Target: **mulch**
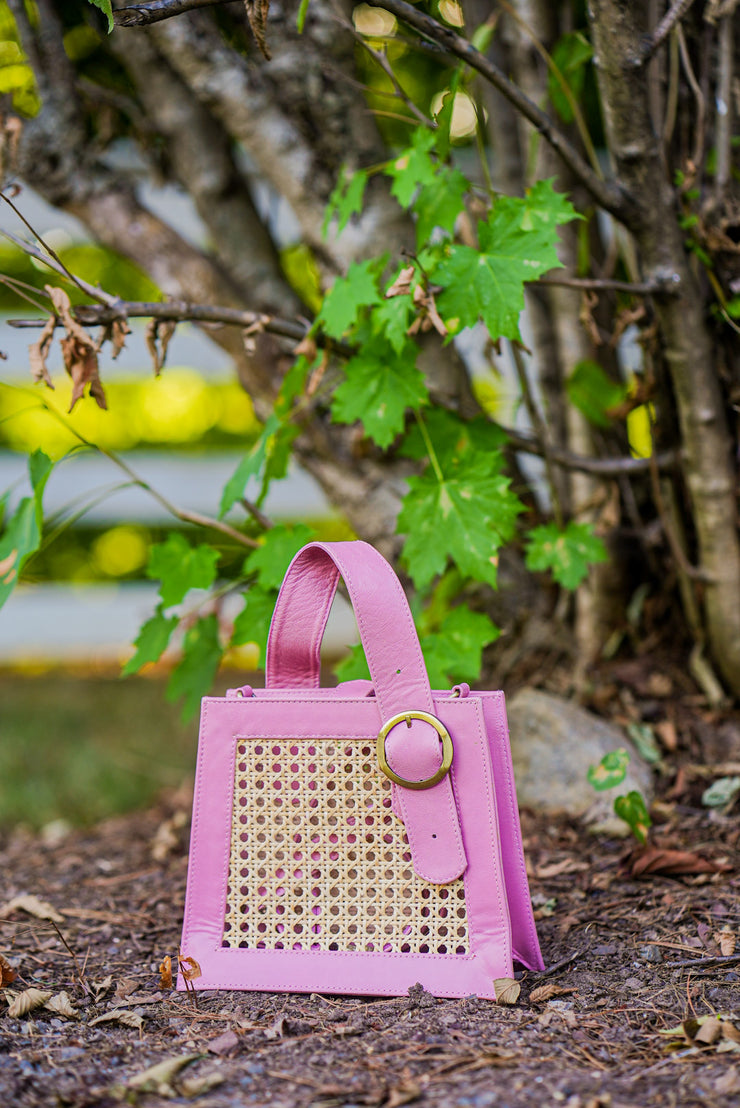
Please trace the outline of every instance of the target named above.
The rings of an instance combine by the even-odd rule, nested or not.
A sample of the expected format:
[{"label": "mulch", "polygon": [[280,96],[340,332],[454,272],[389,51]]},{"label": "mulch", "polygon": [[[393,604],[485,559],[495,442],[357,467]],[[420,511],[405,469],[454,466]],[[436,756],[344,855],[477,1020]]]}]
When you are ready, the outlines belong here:
[{"label": "mulch", "polygon": [[[571,1108],[685,1105],[720,1106],[740,1099],[740,955],[730,952],[740,927],[740,878],[734,868],[740,831],[736,818],[672,805],[653,834],[653,851],[693,857],[709,860],[718,871],[667,876],[653,853],[653,872],[635,878],[636,860],[625,840],[593,836],[573,821],[523,816],[525,845],[547,972],[519,974],[520,997],[509,1007],[480,999],[436,1000],[418,987],[399,999],[231,992],[178,993],[161,988],[160,966],[167,955],[176,961],[187,865],[187,799],[177,795],[153,810],[105,822],[92,830],[40,836],[17,832],[0,841],[0,948],[10,980],[0,995],[0,1105],[88,1106],[189,1104],[205,1108],[250,1105],[332,1108],[342,1106],[458,1105],[478,1108],[551,1104]],[[10,1004],[29,987],[50,995],[47,1005],[13,1017]],[[58,920],[39,918],[51,905]]]}]

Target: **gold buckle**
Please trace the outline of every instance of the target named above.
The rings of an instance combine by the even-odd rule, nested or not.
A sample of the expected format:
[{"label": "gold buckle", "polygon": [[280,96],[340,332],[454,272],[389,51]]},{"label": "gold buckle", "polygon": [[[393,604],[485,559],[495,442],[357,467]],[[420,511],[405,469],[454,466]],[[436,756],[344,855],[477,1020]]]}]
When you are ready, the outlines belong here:
[{"label": "gold buckle", "polygon": [[[451,737],[442,723],[435,716],[423,711],[408,711],[397,714],[385,723],[378,734],[376,749],[379,765],[384,774],[393,782],[405,788],[417,790],[428,789],[439,783],[449,772],[453,759],[454,751]],[[396,774],[389,765],[386,757],[385,744],[387,736],[394,727],[403,722],[410,728],[412,719],[421,720],[431,725],[437,732],[442,742],[443,756],[441,765],[431,777],[419,781],[407,780]]]}]

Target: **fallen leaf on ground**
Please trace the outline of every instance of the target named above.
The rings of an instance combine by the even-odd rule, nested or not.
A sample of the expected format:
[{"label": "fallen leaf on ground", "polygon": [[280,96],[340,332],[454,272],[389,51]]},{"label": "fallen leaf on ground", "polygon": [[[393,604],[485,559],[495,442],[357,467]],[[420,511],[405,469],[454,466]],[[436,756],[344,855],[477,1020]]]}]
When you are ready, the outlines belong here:
[{"label": "fallen leaf on ground", "polygon": [[728,929],[724,929],[715,933],[713,937],[715,941],[719,946],[722,956],[730,956],[735,953],[736,945],[736,937],[734,933]]},{"label": "fallen leaf on ground", "polygon": [[96,1001],[98,1001],[109,991],[113,984],[113,976],[109,975],[100,982],[92,982],[91,986],[94,992]]},{"label": "fallen leaf on ground", "polygon": [[549,878],[566,874],[584,871],[588,868],[588,864],[584,862],[571,858],[566,858],[558,862],[547,865],[536,867],[535,874],[538,878]]},{"label": "fallen leaf on ground", "polygon": [[500,978],[493,981],[496,1002],[505,1005],[511,1005],[515,1004],[520,995],[521,987],[520,983],[514,979],[504,978]]},{"label": "fallen leaf on ground", "polygon": [[171,1096],[173,1092],[171,1085],[173,1078],[184,1068],[202,1057],[202,1054],[187,1054],[189,1055],[176,1056],[165,1059],[130,1078],[127,1083],[127,1088],[137,1090],[141,1092],[152,1092],[167,1096]]},{"label": "fallen leaf on ground", "polygon": [[17,973],[6,959],[0,954],[0,988],[3,988],[10,984],[15,980]]},{"label": "fallen leaf on ground", "polygon": [[189,1078],[185,1078],[178,1083],[179,1093],[189,1099],[202,1096],[205,1093],[217,1087],[223,1083],[225,1079],[224,1075],[215,1070],[211,1070],[206,1073],[197,1077]]},{"label": "fallen leaf on ground", "polygon": [[633,850],[623,862],[623,868],[633,876],[646,876],[654,874],[671,875],[675,876],[727,872],[734,868],[727,863],[711,861],[691,852],[665,849],[653,845]]},{"label": "fallen leaf on ground", "polygon": [[45,1002],[44,1007],[46,1010],[69,1019],[79,1019],[79,1014],[78,1010],[74,1008],[66,991],[63,991],[52,996]]},{"label": "fallen leaf on ground", "polygon": [[19,1018],[27,1014],[31,1011],[46,1004],[52,995],[51,991],[40,990],[32,987],[25,990],[14,998],[8,1009],[7,1015],[11,1018]]},{"label": "fallen leaf on ground", "polygon": [[530,994],[529,999],[531,1003],[543,1003],[557,996],[573,993],[573,989],[564,988],[554,983],[548,983],[534,989]]},{"label": "fallen leaf on ground", "polygon": [[703,1045],[712,1045],[722,1036],[722,1021],[712,1015],[704,1022],[694,1036],[694,1042]]},{"label": "fallen leaf on ground", "polygon": [[225,1055],[236,1049],[240,1045],[241,1041],[238,1035],[232,1030],[228,1030],[211,1040],[207,1045],[208,1052],[217,1055]]},{"label": "fallen leaf on ground", "polygon": [[116,1008],[108,1012],[102,1014],[89,1021],[89,1026],[93,1026],[107,1022],[117,1022],[123,1026],[139,1029],[143,1027],[143,1018],[138,1012],[129,1010],[124,1008]]},{"label": "fallen leaf on ground", "polygon": [[63,916],[49,903],[32,894],[15,897],[0,908],[0,917],[19,909],[34,917],[59,923],[64,922]]},{"label": "fallen leaf on ground", "polygon": [[162,990],[170,990],[173,988],[172,967],[171,957],[166,955],[159,967],[160,979],[159,985]]}]

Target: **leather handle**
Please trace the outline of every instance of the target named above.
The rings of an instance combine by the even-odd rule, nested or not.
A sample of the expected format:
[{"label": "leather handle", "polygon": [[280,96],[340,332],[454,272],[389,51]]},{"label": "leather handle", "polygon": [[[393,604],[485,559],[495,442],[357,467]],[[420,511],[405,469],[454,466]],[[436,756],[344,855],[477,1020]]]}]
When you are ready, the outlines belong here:
[{"label": "leather handle", "polygon": [[[423,655],[406,597],[393,569],[375,549],[364,542],[311,543],[297,553],[286,573],[273,614],[266,651],[266,686],[270,688],[320,687],[320,645],[340,575],[345,582],[356,617],[373,684],[380,716],[379,725],[404,711],[435,712]],[[440,884],[457,879],[467,866],[450,775],[423,791],[393,785],[394,793],[407,833],[415,870],[423,878]],[[385,750],[389,763],[407,781],[431,778],[441,761],[439,735],[429,723],[417,718],[389,731]]]},{"label": "leather handle", "polygon": [[395,573],[387,561],[369,544],[359,541],[328,543],[313,542],[300,550],[288,568],[276,603],[268,638],[266,657],[266,687],[320,687],[320,645],[340,576],[345,582],[358,624],[360,635],[383,718],[387,718],[408,707],[433,712],[430,686],[418,638],[406,597]]}]

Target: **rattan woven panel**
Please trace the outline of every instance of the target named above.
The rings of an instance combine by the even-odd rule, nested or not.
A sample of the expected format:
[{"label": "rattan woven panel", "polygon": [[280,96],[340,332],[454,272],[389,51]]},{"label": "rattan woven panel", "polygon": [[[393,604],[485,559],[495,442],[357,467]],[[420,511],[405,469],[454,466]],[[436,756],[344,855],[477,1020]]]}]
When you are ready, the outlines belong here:
[{"label": "rattan woven panel", "polygon": [[373,743],[365,741],[307,740],[238,740],[233,809],[231,851],[222,946],[242,948],[466,954],[470,951],[463,879],[441,886],[426,882],[414,873],[404,827],[391,810],[391,784],[378,768]]}]

